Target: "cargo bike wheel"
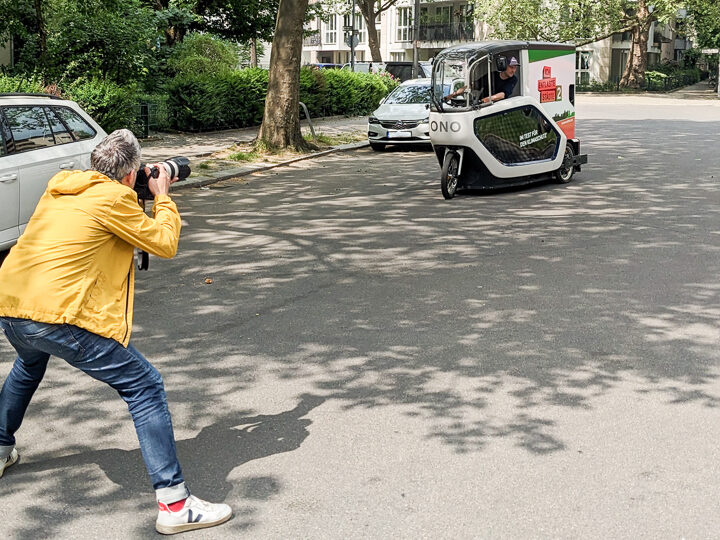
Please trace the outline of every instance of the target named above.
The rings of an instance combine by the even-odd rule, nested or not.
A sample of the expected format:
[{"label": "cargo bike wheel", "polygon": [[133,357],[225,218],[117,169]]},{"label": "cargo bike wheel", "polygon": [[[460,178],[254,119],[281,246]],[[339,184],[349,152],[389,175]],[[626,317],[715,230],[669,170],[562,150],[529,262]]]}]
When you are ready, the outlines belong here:
[{"label": "cargo bike wheel", "polygon": [[571,182],[574,174],[574,163],[575,153],[573,147],[568,140],[566,146],[563,163],[559,169],[554,173],[555,179],[557,183],[565,184]]},{"label": "cargo bike wheel", "polygon": [[443,164],[441,176],[441,190],[445,199],[450,199],[454,197],[457,191],[459,182],[459,169],[460,157],[458,153],[454,152],[450,152],[446,156]]}]

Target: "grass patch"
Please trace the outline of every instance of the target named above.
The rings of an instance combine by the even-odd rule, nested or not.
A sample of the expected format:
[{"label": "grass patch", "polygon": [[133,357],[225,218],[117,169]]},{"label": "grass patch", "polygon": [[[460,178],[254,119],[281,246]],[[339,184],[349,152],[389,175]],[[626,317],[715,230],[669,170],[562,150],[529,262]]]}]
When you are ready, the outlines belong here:
[{"label": "grass patch", "polygon": [[326,146],[335,146],[359,141],[365,138],[365,133],[343,133],[332,135],[328,135],[321,133],[316,133],[316,137],[314,140],[311,134],[304,135],[304,139],[308,142]]},{"label": "grass patch", "polygon": [[240,161],[247,162],[260,160],[263,156],[257,151],[250,151],[246,152],[240,151],[228,155],[227,158],[234,161]]}]

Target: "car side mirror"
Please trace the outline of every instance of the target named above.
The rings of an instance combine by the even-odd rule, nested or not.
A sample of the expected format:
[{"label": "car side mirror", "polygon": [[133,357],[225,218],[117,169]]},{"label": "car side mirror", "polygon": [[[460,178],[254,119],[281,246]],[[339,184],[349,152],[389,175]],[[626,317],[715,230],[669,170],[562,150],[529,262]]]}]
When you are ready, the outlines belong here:
[{"label": "car side mirror", "polygon": [[425,104],[425,108],[428,109],[430,108],[430,104]]}]

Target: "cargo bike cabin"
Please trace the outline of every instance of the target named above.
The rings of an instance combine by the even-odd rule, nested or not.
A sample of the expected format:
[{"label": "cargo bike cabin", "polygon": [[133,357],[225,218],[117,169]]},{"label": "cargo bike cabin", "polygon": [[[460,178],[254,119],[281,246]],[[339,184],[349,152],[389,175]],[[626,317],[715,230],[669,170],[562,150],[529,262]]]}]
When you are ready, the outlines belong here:
[{"label": "cargo bike cabin", "polygon": [[[431,104],[429,119],[430,138],[441,167],[441,188],[444,198],[451,199],[459,189],[484,189],[519,185],[550,179],[563,183],[570,182],[588,156],[580,154],[580,142],[575,137],[575,47],[567,44],[520,41],[487,41],[449,47],[438,54],[433,62]],[[446,93],[448,78],[452,81],[450,94]],[[514,84],[507,84],[510,77],[516,77]],[[510,95],[503,95],[503,90],[509,91]]]}]

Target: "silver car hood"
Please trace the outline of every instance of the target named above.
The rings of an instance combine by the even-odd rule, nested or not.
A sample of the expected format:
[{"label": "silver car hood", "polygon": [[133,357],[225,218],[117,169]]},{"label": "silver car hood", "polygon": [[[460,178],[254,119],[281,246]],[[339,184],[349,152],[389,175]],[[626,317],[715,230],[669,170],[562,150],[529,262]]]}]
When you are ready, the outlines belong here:
[{"label": "silver car hood", "polygon": [[374,116],[381,120],[421,120],[429,116],[429,110],[425,104],[382,104],[379,108],[374,111],[372,116]]}]

